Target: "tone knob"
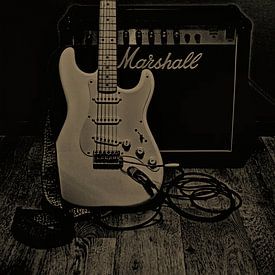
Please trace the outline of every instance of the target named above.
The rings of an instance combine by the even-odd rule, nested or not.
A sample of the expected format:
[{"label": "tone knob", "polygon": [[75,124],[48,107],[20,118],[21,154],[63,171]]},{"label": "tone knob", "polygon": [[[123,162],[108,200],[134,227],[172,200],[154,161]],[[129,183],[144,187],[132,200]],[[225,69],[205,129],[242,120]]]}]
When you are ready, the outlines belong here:
[{"label": "tone knob", "polygon": [[143,147],[138,147],[136,151],[136,156],[141,159],[142,159],[145,153]]},{"label": "tone knob", "polygon": [[156,159],[155,158],[151,156],[148,161],[148,165],[151,167],[155,167],[157,163]]},{"label": "tone knob", "polygon": [[122,144],[122,146],[125,151],[129,151],[129,150],[131,146],[130,140],[129,139],[125,139]]}]

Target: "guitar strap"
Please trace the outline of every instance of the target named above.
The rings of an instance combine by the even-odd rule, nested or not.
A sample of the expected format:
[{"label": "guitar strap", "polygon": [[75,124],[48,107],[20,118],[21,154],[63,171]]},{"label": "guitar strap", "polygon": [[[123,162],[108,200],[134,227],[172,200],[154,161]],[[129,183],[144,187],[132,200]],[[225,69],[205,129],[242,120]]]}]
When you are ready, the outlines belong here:
[{"label": "guitar strap", "polygon": [[71,242],[75,235],[74,228],[74,219],[84,215],[91,214],[91,210],[86,208],[68,207],[64,202],[61,196],[60,187],[58,180],[58,170],[57,165],[55,143],[51,126],[50,112],[48,112],[46,119],[44,131],[44,146],[42,166],[42,184],[43,196],[41,204],[42,209],[24,209],[18,206],[16,209],[11,228],[14,237],[19,241],[35,248],[50,248],[66,244]]},{"label": "guitar strap", "polygon": [[[43,196],[41,204],[41,209],[24,209],[20,207],[16,208],[15,214],[13,219],[12,228],[12,232],[15,239],[32,247],[37,248],[49,248],[67,244],[70,243],[75,236],[74,227],[74,223],[77,219],[87,217],[93,222],[98,223],[108,228],[108,225],[103,224],[100,218],[105,212],[110,213],[110,210],[108,211],[100,209],[98,210],[94,210],[90,208],[76,207],[68,204],[62,199],[59,181],[56,154],[55,140],[51,123],[52,119],[51,118],[50,111],[48,111],[45,124],[44,137],[44,145],[42,167],[42,184]],[[155,217],[160,213],[153,210],[151,217],[144,222],[136,226],[130,227],[131,230],[143,226],[152,225],[151,221],[155,222],[159,221]],[[110,229],[124,229],[117,227],[109,227]],[[147,208],[145,209],[141,209],[142,212],[150,209]],[[157,205],[161,205],[161,201],[159,201]]]}]

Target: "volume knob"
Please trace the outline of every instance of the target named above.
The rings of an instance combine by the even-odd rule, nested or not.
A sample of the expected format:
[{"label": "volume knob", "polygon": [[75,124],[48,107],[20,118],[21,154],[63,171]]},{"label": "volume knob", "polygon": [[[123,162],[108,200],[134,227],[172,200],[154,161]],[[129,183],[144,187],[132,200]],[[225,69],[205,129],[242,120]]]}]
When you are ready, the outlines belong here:
[{"label": "volume knob", "polygon": [[136,151],[136,156],[140,159],[142,159],[145,153],[143,147],[138,147]]},{"label": "volume knob", "polygon": [[129,139],[125,139],[122,144],[122,146],[125,151],[129,151],[129,150],[131,146],[130,140]]}]

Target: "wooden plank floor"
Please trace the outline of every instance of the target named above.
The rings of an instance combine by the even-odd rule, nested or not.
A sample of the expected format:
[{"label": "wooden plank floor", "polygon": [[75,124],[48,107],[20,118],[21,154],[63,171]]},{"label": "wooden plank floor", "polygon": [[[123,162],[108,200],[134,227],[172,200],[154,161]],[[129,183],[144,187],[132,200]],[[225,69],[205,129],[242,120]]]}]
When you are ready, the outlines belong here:
[{"label": "wooden plank floor", "polygon": [[49,249],[34,249],[16,241],[13,237],[10,230],[15,208],[21,206],[30,208],[35,207],[39,208],[42,196],[41,183],[41,167],[43,148],[42,137],[0,137],[0,217],[1,221],[0,232],[0,274],[170,274],[275,274],[275,203],[275,138],[271,137],[261,138],[257,147],[245,167],[237,169],[210,169],[198,170],[209,173],[227,184],[242,196],[243,203],[242,207],[227,219],[221,222],[213,223],[203,223],[191,221],[180,217],[166,206],[163,210],[164,222],[144,229],[121,232],[114,232],[94,226],[91,222],[83,221],[76,224],[76,236],[71,244]]}]

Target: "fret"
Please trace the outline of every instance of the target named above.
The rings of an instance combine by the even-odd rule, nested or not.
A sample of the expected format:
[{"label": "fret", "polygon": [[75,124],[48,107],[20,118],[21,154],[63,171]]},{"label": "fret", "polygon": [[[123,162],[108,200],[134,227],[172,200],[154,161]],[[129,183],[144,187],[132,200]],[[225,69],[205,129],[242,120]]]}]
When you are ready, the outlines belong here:
[{"label": "fret", "polygon": [[99,50],[100,54],[101,53],[105,52],[104,53],[108,52],[112,53],[116,53],[116,47],[114,48],[108,47],[107,49],[106,45],[101,45],[98,50]]},{"label": "fret", "polygon": [[105,74],[98,74],[99,79],[102,81],[111,81],[111,82],[117,79],[117,75],[111,75],[107,74],[108,76],[108,78],[106,78]]},{"label": "fret", "polygon": [[112,91],[117,88],[117,84],[108,84],[98,83],[98,88],[99,90]]},{"label": "fret", "polygon": [[111,79],[109,80],[111,80],[115,78],[116,78],[117,74],[115,73],[111,73],[107,71],[108,72],[104,71],[104,75],[103,72],[102,70],[102,72],[98,74],[100,78],[101,76],[102,80],[103,78],[107,80]]},{"label": "fret", "polygon": [[113,77],[112,79],[107,78],[109,79],[104,78],[106,77],[99,76],[99,77],[98,81],[102,83],[103,84],[110,84],[108,85],[112,84],[116,85],[117,83],[117,77]]},{"label": "fret", "polygon": [[98,59],[104,61],[109,61],[107,60],[114,61],[116,60],[116,54],[109,54],[112,52],[106,53],[108,52],[105,52],[98,54]]},{"label": "fret", "polygon": [[104,92],[102,91],[106,92],[111,91],[109,92],[114,91],[116,91],[117,87],[116,85],[113,85],[113,87],[110,87],[102,85],[103,84],[98,84],[98,90]]},{"label": "fret", "polygon": [[104,64],[106,65],[100,64],[98,68],[98,69],[103,71],[104,69],[104,72],[109,73],[107,72],[111,73],[110,72],[116,73],[117,69],[117,65],[114,61],[114,64],[110,65],[111,64]]},{"label": "fret", "polygon": [[112,56],[110,57],[115,56],[117,55],[115,50],[106,48],[102,48],[104,49],[100,49],[98,52],[98,56]]},{"label": "fret", "polygon": [[116,23],[112,23],[108,22],[108,24],[104,23],[99,23],[100,30],[102,26],[114,27],[115,30],[116,28],[117,23],[116,25]]},{"label": "fret", "polygon": [[117,58],[115,57],[117,56],[109,57],[100,56],[97,58],[99,59],[97,60],[102,62],[102,65],[116,65]]},{"label": "fret", "polygon": [[[100,66],[113,66],[115,68],[117,66],[116,62],[111,62],[114,64],[111,64],[105,61],[101,60],[99,60],[99,69],[102,68]],[[104,71],[104,68],[103,69]]]},{"label": "fret", "polygon": [[108,87],[98,86],[98,92],[102,92],[106,93],[107,92],[116,92],[117,88],[118,87]]},{"label": "fret", "polygon": [[114,16],[102,16],[99,21],[100,26],[115,24],[116,24],[116,17]]},{"label": "fret", "polygon": [[[111,65],[110,63],[109,63],[104,60],[99,60],[101,64],[99,64],[98,68],[101,70],[108,71],[106,70],[110,70],[111,67],[112,69],[113,72],[114,70],[117,66],[116,60],[113,60]],[[108,65],[109,69],[105,70],[105,69]]]},{"label": "fret", "polygon": [[[105,32],[112,32],[117,33],[117,31],[115,27],[111,28],[108,29],[108,28],[107,29],[105,24],[105,28],[101,28],[101,31],[100,29],[99,33],[104,31]],[[107,26],[109,27],[111,26]]]},{"label": "fret", "polygon": [[116,33],[117,32],[116,28],[116,24],[112,25],[107,24],[103,24],[99,26],[99,33],[104,32],[109,33],[107,32],[111,32]]},{"label": "fret", "polygon": [[107,43],[107,40],[111,45],[112,41],[114,45],[116,43],[116,39],[117,39],[116,35],[107,33],[106,32],[104,33],[100,33],[99,36],[99,42],[103,42]]},{"label": "fret", "polygon": [[107,8],[111,7],[109,8],[114,8],[116,3],[116,1],[114,0],[101,0],[100,3],[101,1],[100,5],[101,9],[102,7],[104,8],[109,7]]},{"label": "fret", "polygon": [[113,51],[108,53],[99,53],[98,56],[99,57],[101,58],[102,57],[105,59],[109,59],[110,58],[118,56],[116,54],[110,54],[113,52],[113,53],[116,53],[114,52]]},{"label": "fret", "polygon": [[99,91],[112,91],[116,90],[117,86],[117,84],[115,83],[111,85],[106,85],[102,83],[98,83],[98,86],[97,87]]},{"label": "fret", "polygon": [[116,88],[117,86],[117,80],[116,80],[112,82],[107,83],[103,81],[105,80],[98,80],[98,88],[109,88],[107,89],[112,88]]},{"label": "fret", "polygon": [[116,70],[115,69],[113,70],[108,70],[104,71],[107,75],[112,76],[116,76],[117,74],[116,75]]},{"label": "fret", "polygon": [[115,51],[117,50],[116,43],[112,43],[104,42],[102,41],[103,40],[99,41],[99,47],[100,45],[99,49],[102,50],[109,50],[113,52],[117,52]]},{"label": "fret", "polygon": [[108,37],[112,36],[116,37],[117,35],[117,34],[116,30],[113,30],[109,31],[104,29],[100,29],[102,30],[99,30],[99,35],[103,37]]},{"label": "fret", "polygon": [[112,57],[116,57],[117,56],[115,51],[111,50],[113,51],[100,50],[98,54],[98,56],[102,61],[103,59],[108,61],[109,60],[115,60],[113,59],[112,58]]},{"label": "fret", "polygon": [[98,83],[98,88],[101,89],[113,89],[117,87],[117,83]]},{"label": "fret", "polygon": [[98,41],[101,46],[101,44],[104,45],[115,45],[117,44],[117,40],[113,38],[107,39],[109,38],[100,38],[102,39],[98,39],[100,40]]}]

